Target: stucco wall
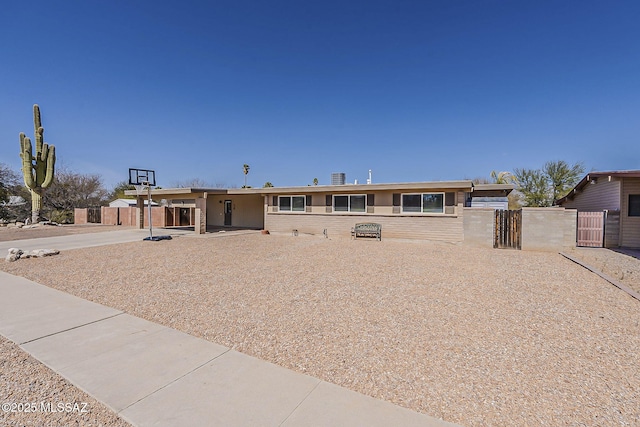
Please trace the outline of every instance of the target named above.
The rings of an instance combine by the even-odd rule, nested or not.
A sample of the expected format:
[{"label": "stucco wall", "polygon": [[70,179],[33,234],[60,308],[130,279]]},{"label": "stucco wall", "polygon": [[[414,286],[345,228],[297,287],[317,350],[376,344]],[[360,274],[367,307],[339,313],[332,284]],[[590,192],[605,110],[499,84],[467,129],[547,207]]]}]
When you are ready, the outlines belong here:
[{"label": "stucco wall", "polygon": [[105,225],[112,225],[135,226],[136,224],[137,207],[101,207],[101,223]]},{"label": "stucco wall", "polygon": [[231,226],[236,227],[259,228],[263,228],[264,222],[264,196],[257,194],[250,194],[246,195],[218,195],[208,196],[207,201],[207,225],[220,227],[224,226],[224,200],[232,200],[232,222]]},{"label": "stucco wall", "polygon": [[75,208],[74,211],[74,224],[78,225],[87,224],[88,222],[88,210],[85,208]]}]

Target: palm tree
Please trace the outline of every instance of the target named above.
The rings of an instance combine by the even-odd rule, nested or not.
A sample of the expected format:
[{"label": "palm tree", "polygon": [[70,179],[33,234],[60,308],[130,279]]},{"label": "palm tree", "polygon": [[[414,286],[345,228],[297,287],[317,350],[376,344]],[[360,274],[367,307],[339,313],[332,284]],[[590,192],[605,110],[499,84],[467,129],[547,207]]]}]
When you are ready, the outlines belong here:
[{"label": "palm tree", "polygon": [[491,172],[491,179],[492,177],[494,183],[497,184],[508,184],[513,183],[513,176],[510,172],[506,171],[498,172],[494,170],[494,171]]},{"label": "palm tree", "polygon": [[318,179],[319,178],[314,178],[313,181],[313,185],[316,186],[317,186],[319,182]]},{"label": "palm tree", "polygon": [[245,188],[247,188],[247,176],[249,172],[250,167],[248,164],[244,164],[243,167],[243,172],[245,176],[244,187]]},{"label": "palm tree", "polygon": [[263,186],[263,188],[270,188],[275,186],[269,181],[267,181]]}]

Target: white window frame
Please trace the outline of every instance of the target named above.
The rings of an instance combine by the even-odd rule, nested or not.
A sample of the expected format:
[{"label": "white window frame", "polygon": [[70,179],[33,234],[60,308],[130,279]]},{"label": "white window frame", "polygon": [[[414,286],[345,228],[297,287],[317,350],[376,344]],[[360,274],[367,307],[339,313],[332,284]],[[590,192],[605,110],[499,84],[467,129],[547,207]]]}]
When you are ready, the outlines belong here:
[{"label": "white window frame", "polygon": [[[332,211],[335,213],[342,213],[367,214],[367,194],[332,194]],[[351,197],[355,196],[360,196],[364,197],[364,210],[360,211],[353,212],[351,209]],[[335,197],[347,197],[347,211],[340,211],[335,209]]]},{"label": "white window frame", "polygon": [[[288,196],[278,196],[278,212],[298,213],[302,213],[306,212],[306,196],[304,195],[290,195],[292,196],[286,195]],[[298,197],[302,198],[303,202],[302,210],[293,210],[293,198],[295,198]],[[281,206],[280,201],[281,198],[288,198],[290,201],[290,209],[288,210],[283,210],[279,207]]]},{"label": "white window frame", "polygon": [[[445,192],[423,192],[419,193],[401,193],[401,209],[402,213],[412,214],[427,215],[442,215],[445,213],[446,197]],[[424,195],[442,195],[442,212],[424,212],[424,207],[423,203],[424,199]],[[404,196],[417,196],[420,195],[420,212],[415,212],[405,211],[404,202]]]}]

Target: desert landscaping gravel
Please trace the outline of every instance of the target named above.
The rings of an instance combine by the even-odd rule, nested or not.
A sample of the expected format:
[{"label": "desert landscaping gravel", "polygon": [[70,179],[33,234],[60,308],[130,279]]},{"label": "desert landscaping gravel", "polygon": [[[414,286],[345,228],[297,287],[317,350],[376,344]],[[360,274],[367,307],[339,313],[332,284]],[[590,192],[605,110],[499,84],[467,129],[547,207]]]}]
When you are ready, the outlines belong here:
[{"label": "desert landscaping gravel", "polygon": [[[14,343],[0,336],[0,402],[3,406],[0,412],[0,426],[94,426],[125,427],[130,425],[119,417],[111,410],[71,384],[22,350]],[[5,406],[14,402],[15,406]]]},{"label": "desert landscaping gravel", "polygon": [[[613,250],[602,248],[591,248],[581,247],[565,251],[571,256],[580,260],[588,265],[593,267],[604,273],[614,279],[619,281],[628,286],[635,291],[640,293],[640,260],[624,253]],[[640,253],[640,251],[632,251],[635,253]]]},{"label": "desert landscaping gravel", "polygon": [[63,252],[55,257],[2,263],[2,270],[235,349],[297,371],[452,422],[468,426],[502,425],[640,426],[640,302],[588,271],[556,253],[482,249],[448,244],[422,242],[325,239],[317,237],[251,234],[220,237],[182,237],[169,241],[131,243]]}]

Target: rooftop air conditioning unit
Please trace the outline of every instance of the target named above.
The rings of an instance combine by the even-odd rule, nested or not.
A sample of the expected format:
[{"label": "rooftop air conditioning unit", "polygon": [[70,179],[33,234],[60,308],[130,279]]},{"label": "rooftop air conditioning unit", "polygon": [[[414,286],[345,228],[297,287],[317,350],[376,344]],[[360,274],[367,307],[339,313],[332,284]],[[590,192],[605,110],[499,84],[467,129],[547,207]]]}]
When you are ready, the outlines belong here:
[{"label": "rooftop air conditioning unit", "polygon": [[332,173],[331,176],[331,185],[345,185],[346,179],[346,174],[344,173]]}]

